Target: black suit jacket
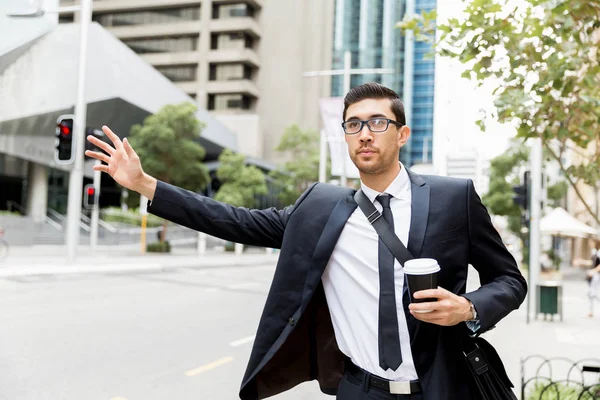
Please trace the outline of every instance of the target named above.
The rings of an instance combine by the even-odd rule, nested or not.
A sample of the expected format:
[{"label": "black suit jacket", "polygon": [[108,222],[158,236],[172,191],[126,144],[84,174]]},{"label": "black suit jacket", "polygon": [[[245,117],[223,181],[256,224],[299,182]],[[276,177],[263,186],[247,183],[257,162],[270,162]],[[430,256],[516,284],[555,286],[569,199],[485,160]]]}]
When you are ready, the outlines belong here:
[{"label": "black suit jacket", "polygon": [[[277,267],[258,328],[256,338],[240,391],[240,398],[246,400],[266,398],[291,388],[302,382],[317,379],[323,393],[334,395],[344,371],[344,356],[338,349],[321,281],[321,277],[346,221],[358,206],[353,199],[354,190],[323,184],[314,184],[291,206],[284,209],[250,210],[233,206],[160,182],[148,211],[179,224],[234,242],[281,249]],[[470,180],[418,175],[409,171],[412,199],[408,249],[414,257],[429,257],[437,259],[440,265],[439,286],[457,294],[465,294],[468,265],[472,264],[478,271],[482,286],[475,291],[464,295],[476,306],[481,323],[481,331],[488,330],[521,304],[526,294],[526,284],[513,257],[504,246]],[[467,370],[458,343],[467,332],[464,322],[450,328],[421,322],[407,313],[407,320],[415,366],[422,385],[425,400],[463,400],[472,398],[469,387]]]}]

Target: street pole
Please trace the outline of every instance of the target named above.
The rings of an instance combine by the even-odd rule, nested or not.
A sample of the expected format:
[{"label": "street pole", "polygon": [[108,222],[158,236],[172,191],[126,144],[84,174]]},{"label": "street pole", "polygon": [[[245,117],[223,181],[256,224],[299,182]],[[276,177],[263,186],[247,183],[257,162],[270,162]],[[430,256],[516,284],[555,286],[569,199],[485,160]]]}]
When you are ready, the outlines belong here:
[{"label": "street pole", "polygon": [[320,157],[319,162],[319,182],[326,182],[326,177],[327,155],[327,142],[326,133],[321,129],[320,136],[320,154],[319,152]]},{"label": "street pole", "polygon": [[70,173],[69,180],[67,219],[66,246],[67,248],[67,260],[71,262],[75,260],[79,242],[81,205],[82,205],[83,175],[85,141],[86,107],[85,90],[88,30],[92,12],[91,0],[81,0],[80,41],[80,49],[78,69],[77,97],[75,107],[75,116],[73,138],[75,142],[75,156],[73,168]]},{"label": "street pole", "polygon": [[[93,252],[96,248],[98,240],[99,224],[99,208],[100,210],[99,202],[101,182],[101,172],[94,169],[93,181],[93,185],[95,190],[96,200],[93,207],[91,217],[90,244],[91,249]],[[95,163],[96,166],[103,164],[98,159]]]},{"label": "street pole", "polygon": [[[351,51],[345,51],[344,56],[344,64],[343,87],[343,93],[346,94],[350,91],[351,87]],[[347,148],[342,141],[341,150],[341,164],[340,187],[347,187],[346,164],[346,160],[348,152]]]},{"label": "street pole", "polygon": [[530,305],[531,309],[527,311],[533,315],[534,319],[537,315],[537,286],[539,278],[540,266],[541,244],[540,222],[541,214],[542,176],[542,143],[541,138],[532,139],[532,147],[530,163],[531,192],[530,217],[530,225],[529,229],[530,237],[529,271],[530,277],[529,287]]}]

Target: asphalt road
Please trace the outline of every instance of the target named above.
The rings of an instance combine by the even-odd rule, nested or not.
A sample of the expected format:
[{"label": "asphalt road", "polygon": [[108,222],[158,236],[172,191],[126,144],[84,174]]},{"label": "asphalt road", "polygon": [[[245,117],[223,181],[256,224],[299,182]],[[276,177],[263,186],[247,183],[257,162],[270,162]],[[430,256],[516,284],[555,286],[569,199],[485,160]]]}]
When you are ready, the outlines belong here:
[{"label": "asphalt road", "polygon": [[[88,274],[22,275],[0,277],[0,400],[137,400],[236,399],[260,315],[274,271],[273,263],[266,265],[236,267],[170,268],[160,272],[112,272]],[[521,360],[528,356],[567,357],[573,360],[593,359],[585,363],[600,366],[600,317],[587,318],[586,284],[582,277],[575,276],[565,280],[563,297],[564,321],[537,319],[526,323],[524,307],[512,313],[485,336],[495,345],[515,386],[516,393],[520,393]],[[308,382],[272,399],[279,400],[304,400],[333,399],[319,393],[316,382]],[[565,379],[572,363],[552,367],[553,380]],[[477,288],[477,277],[474,273],[469,280],[468,291]],[[536,363],[525,372],[530,377]],[[593,381],[600,382],[600,377],[590,376]]]},{"label": "asphalt road", "polygon": [[[125,273],[7,277],[0,280],[0,399],[13,400],[95,400],[236,399],[262,309],[274,270],[272,265],[260,266],[199,269],[182,268],[159,273]],[[320,394],[315,382],[302,385],[274,399],[285,400],[331,398]]]}]

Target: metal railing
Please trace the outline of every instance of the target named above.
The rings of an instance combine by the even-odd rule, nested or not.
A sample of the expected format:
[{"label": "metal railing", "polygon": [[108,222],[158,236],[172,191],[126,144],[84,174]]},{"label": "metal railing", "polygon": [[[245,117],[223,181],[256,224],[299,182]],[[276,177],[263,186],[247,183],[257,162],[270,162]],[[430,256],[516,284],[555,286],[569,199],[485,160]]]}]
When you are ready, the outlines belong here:
[{"label": "metal railing", "polygon": [[[539,355],[531,355],[521,360],[521,400],[600,400],[600,359],[593,358],[576,361],[563,357],[555,357],[549,358]],[[533,367],[533,373],[527,374],[527,367]]]}]

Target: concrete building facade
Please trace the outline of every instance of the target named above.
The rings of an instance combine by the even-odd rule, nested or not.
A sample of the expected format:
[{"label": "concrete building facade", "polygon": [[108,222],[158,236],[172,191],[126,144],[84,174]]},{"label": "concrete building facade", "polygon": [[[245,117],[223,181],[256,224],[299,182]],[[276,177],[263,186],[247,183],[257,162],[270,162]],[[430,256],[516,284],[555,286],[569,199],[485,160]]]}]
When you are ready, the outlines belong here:
[{"label": "concrete building facade", "polygon": [[[319,129],[318,99],[329,95],[330,82],[325,78],[308,80],[301,75],[305,70],[330,69],[333,20],[333,0],[158,0],[95,0],[93,4],[93,20],[99,23],[196,101],[200,108],[205,108],[217,119],[237,134],[240,153],[273,161],[279,158],[273,150],[287,126],[297,122],[302,128]],[[60,13],[60,23],[78,22],[77,12]],[[61,5],[73,5],[77,0],[61,0]]]}]

